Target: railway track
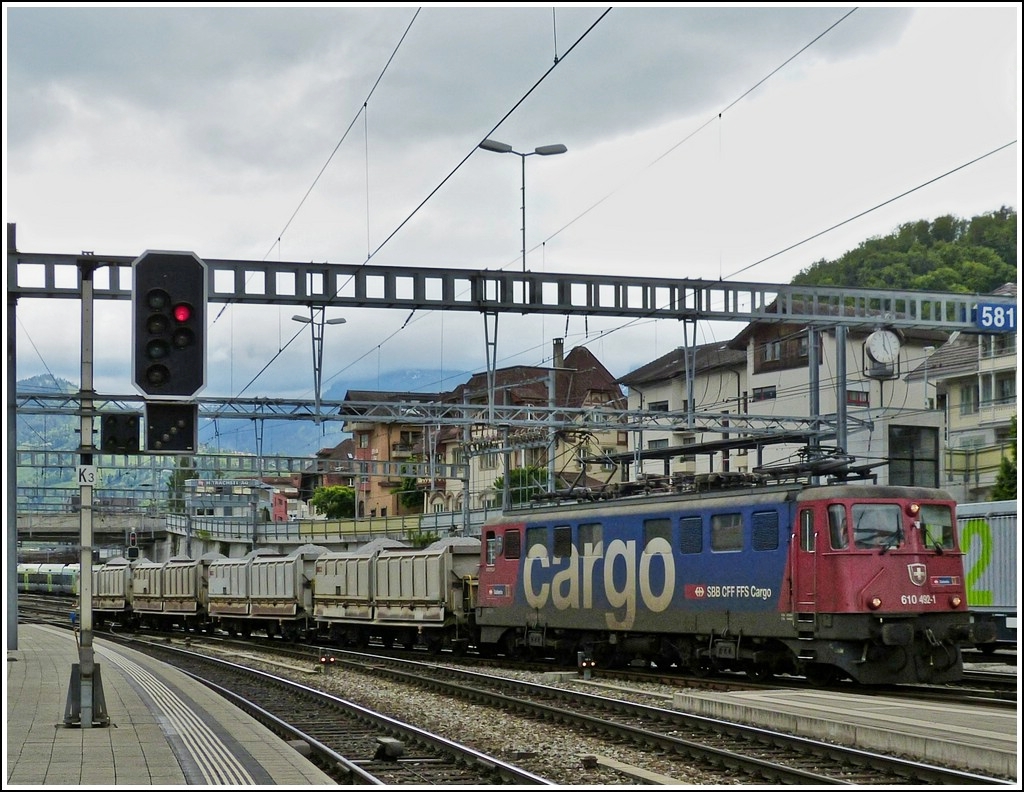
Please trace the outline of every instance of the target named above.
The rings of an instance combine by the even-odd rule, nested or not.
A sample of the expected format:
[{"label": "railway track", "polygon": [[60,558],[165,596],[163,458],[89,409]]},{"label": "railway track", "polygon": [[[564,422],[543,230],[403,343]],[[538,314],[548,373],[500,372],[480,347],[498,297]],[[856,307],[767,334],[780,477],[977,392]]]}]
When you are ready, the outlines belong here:
[{"label": "railway track", "polygon": [[284,739],[305,743],[314,761],[341,785],[463,785],[469,788],[484,786],[549,786],[555,783],[491,755],[289,679],[185,649],[128,639],[124,643],[170,664],[222,694]]},{"label": "railway track", "polygon": [[[476,706],[584,732],[604,740],[627,741],[665,756],[675,756],[681,768],[694,763],[742,779],[741,783],[758,782],[816,784],[845,783],[915,783],[974,784],[997,783],[1001,780],[851,749],[694,716],[651,705],[611,702],[605,697],[500,678],[492,671],[480,673],[414,660],[332,650],[334,662],[354,673],[369,673],[450,699],[460,697]],[[406,773],[410,767],[430,767],[413,771],[444,778],[447,771],[459,778],[465,767],[480,763],[489,768],[502,761],[493,757],[454,761],[455,771],[441,766],[444,762],[409,753],[410,761],[397,761],[388,752],[406,754],[406,745],[417,745],[425,738],[417,736],[386,736],[378,724],[373,735],[358,742],[346,729],[332,736],[335,744],[360,745],[355,760],[332,758],[328,746],[322,760],[340,767],[366,767],[368,749],[373,748],[371,756]],[[262,651],[251,641],[239,642],[219,637],[177,633],[170,640],[217,648],[236,656],[242,651],[255,654],[254,664],[286,661],[315,667],[320,652],[309,648],[293,648],[279,640],[269,642]],[[243,689],[242,697],[252,700],[277,699],[278,695]],[[314,745],[322,742],[315,733],[308,734],[304,723],[295,732]],[[309,701],[292,708],[297,712],[316,710]],[[421,780],[388,783],[465,783]],[[719,689],[728,682],[702,680]],[[132,646],[140,649],[144,641],[132,640]],[[242,673],[234,667],[227,676]],[[165,645],[147,651],[168,650]],[[742,683],[747,688],[755,686],[748,680]],[[496,783],[487,779],[476,783]]]},{"label": "railway track", "polygon": [[[371,674],[390,681],[397,680],[412,690],[428,691],[446,701],[459,698],[481,709],[480,720],[498,717],[493,712],[529,722],[542,722],[592,736],[595,745],[627,742],[646,753],[656,752],[667,777],[686,778],[695,765],[733,777],[731,783],[822,784],[851,783],[878,784],[998,784],[1004,781],[959,770],[793,736],[654,706],[587,694],[574,689],[552,687],[424,662],[346,652],[333,652],[335,678],[350,678],[355,674]],[[286,656],[288,662],[314,665],[317,657],[309,652],[277,651],[262,656],[267,664]]]}]

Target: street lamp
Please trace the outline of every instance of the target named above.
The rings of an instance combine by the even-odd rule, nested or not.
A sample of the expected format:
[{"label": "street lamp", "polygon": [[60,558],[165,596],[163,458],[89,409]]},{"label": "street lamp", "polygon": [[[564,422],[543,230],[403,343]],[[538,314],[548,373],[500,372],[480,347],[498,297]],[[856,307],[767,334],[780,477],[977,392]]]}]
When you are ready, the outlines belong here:
[{"label": "street lamp", "polygon": [[930,402],[928,394],[928,383],[929,363],[931,354],[935,351],[935,346],[929,345],[922,348],[926,356],[924,366],[924,403],[925,409],[930,409]]},{"label": "street lamp", "polygon": [[526,272],[526,226],[525,203],[525,158],[532,155],[550,156],[564,153],[568,150],[564,144],[554,144],[537,147],[531,152],[519,152],[512,149],[511,145],[489,139],[485,139],[479,144],[479,148],[498,153],[513,153],[521,157],[522,211],[522,270]]},{"label": "street lamp", "polygon": [[325,319],[323,307],[310,306],[310,316],[293,315],[292,320],[310,325],[312,334],[312,343],[315,395],[315,412],[314,421],[317,426],[321,423],[320,408],[322,373],[323,339],[324,324],[334,325],[346,323],[346,319],[342,318]]}]

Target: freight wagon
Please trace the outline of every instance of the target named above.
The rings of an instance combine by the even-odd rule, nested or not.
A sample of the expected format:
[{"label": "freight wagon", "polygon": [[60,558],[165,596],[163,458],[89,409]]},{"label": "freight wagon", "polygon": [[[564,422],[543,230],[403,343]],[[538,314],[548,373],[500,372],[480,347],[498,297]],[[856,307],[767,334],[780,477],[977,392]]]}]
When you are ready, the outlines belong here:
[{"label": "freight wagon", "polygon": [[996,629],[995,642],[982,648],[1015,648],[1017,641],[1017,568],[1019,564],[1017,538],[1017,522],[1018,502],[1006,500],[957,505],[957,513],[962,548],[965,553],[965,576],[968,604],[975,622],[990,622]]}]

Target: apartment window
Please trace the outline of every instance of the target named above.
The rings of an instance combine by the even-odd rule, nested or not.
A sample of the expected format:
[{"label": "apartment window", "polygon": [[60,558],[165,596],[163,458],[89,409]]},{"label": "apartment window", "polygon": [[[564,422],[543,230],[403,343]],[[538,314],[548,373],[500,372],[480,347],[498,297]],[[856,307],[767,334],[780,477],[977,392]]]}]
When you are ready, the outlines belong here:
[{"label": "apartment window", "polygon": [[869,391],[865,390],[856,390],[848,389],[846,392],[846,401],[848,405],[862,407],[866,407],[870,406]]},{"label": "apartment window", "polygon": [[916,486],[939,487],[939,442],[938,429],[933,427],[903,426],[892,425],[889,429],[889,484],[899,486]]},{"label": "apartment window", "polygon": [[[681,446],[693,445],[696,441],[696,436],[691,434],[692,435],[685,435],[681,440]],[[694,462],[696,461],[696,454],[684,454],[678,458],[681,463]]]},{"label": "apartment window", "polygon": [[602,448],[601,452],[604,459],[601,465],[602,470],[615,470],[616,466],[615,462],[611,460],[611,455],[615,454],[617,449],[609,448]]},{"label": "apartment window", "polygon": [[753,389],[752,401],[761,401],[775,399],[777,390],[776,386],[768,386],[766,387],[757,387]]},{"label": "apartment window", "polygon": [[777,340],[775,341],[765,342],[763,349],[763,361],[768,362],[781,360],[781,342]]},{"label": "apartment window", "polygon": [[995,386],[995,398],[996,404],[1012,404],[1016,402],[1016,378],[1014,374],[1007,373],[996,375]]},{"label": "apartment window", "polygon": [[668,412],[669,408],[667,399],[662,401],[656,401],[650,402],[648,407],[648,411],[653,412]]},{"label": "apartment window", "polygon": [[1009,333],[1003,333],[990,336],[982,336],[982,348],[985,356],[996,356],[1013,353],[1016,347],[1016,335]]},{"label": "apartment window", "polygon": [[657,439],[648,441],[648,449],[650,450],[668,448],[668,439]]},{"label": "apartment window", "polygon": [[494,453],[487,453],[482,455],[480,465],[482,470],[495,470],[498,466],[498,454]]},{"label": "apartment window", "polygon": [[358,433],[357,437],[358,439],[358,448],[369,448],[369,433]]},{"label": "apartment window", "polygon": [[976,414],[979,408],[979,389],[977,383],[968,384],[962,385],[960,389],[960,416]]}]

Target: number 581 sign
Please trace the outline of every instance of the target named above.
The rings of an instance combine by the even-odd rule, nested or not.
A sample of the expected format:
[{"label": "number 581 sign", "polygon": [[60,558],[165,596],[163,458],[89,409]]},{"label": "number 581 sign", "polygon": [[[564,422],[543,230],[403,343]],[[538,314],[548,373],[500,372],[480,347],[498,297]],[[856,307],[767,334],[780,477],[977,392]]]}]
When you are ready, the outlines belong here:
[{"label": "number 581 sign", "polygon": [[975,324],[981,330],[991,332],[1016,332],[1016,309],[1015,305],[995,304],[979,304],[975,310]]}]

